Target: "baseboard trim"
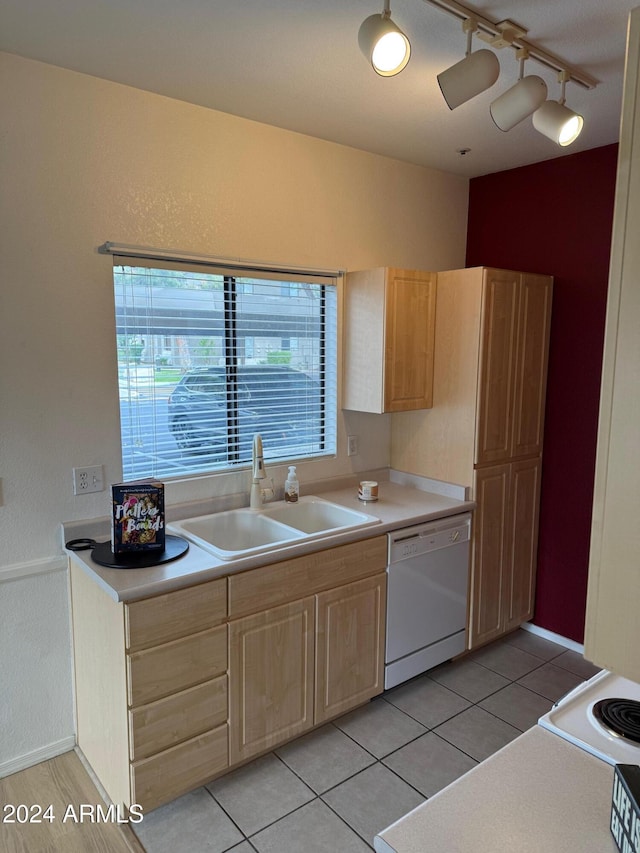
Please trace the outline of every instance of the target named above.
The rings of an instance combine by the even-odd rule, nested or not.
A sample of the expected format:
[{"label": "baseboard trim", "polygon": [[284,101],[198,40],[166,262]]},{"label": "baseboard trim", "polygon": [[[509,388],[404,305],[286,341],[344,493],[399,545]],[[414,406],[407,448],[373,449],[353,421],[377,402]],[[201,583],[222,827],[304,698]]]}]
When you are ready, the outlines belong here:
[{"label": "baseboard trim", "polygon": [[9,760],[0,764],[0,778],[11,775],[74,749],[76,745],[76,740],[75,736],[70,736],[47,745],[38,749]]},{"label": "baseboard trim", "polygon": [[66,571],[68,566],[68,562],[66,558],[62,556],[47,558],[21,563],[13,564],[0,568],[0,583],[8,582],[25,578],[61,571]]},{"label": "baseboard trim", "polygon": [[521,628],[543,638],[563,646],[584,656],[584,646],[572,640],[550,631],[530,623],[523,623]]}]

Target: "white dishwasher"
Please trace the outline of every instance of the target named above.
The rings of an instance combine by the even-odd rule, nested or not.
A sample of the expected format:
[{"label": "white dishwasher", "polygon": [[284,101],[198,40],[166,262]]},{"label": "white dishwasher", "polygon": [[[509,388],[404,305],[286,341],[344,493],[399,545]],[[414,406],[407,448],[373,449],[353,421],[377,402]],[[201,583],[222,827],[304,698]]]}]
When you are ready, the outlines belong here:
[{"label": "white dishwasher", "polygon": [[388,553],[387,623],[385,665],[385,690],[393,687],[439,664],[464,651],[466,640],[467,602],[471,514],[463,513],[388,533]]}]

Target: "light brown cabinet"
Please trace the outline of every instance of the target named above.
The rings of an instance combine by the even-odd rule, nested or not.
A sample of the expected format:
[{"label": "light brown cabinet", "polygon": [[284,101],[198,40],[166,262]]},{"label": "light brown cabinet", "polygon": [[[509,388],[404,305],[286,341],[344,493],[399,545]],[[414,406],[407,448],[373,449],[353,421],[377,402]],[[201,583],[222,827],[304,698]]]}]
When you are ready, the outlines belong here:
[{"label": "light brown cabinet", "polygon": [[535,586],[537,562],[538,531],[542,461],[539,456],[514,461],[511,465],[510,519],[511,525],[507,564],[508,568],[506,602],[504,617],[504,631],[513,630],[533,616],[535,603]]},{"label": "light brown cabinet", "polygon": [[510,465],[498,465],[476,471],[474,494],[477,506],[474,516],[473,526],[471,566],[473,574],[469,592],[469,610],[471,623],[468,627],[468,643],[471,648],[493,639],[502,632],[504,621],[505,573],[508,557]]},{"label": "light brown cabinet", "polygon": [[132,802],[140,803],[148,810],[204,782],[228,766],[227,714],[220,714],[220,706],[226,703],[227,681],[227,630],[226,621],[226,580],[220,579],[205,584],[125,605],[127,693],[129,712],[130,781]]},{"label": "light brown cabinet", "polygon": [[383,690],[385,606],[386,600],[386,577],[385,573],[230,622],[230,763],[235,764],[251,758],[363,703]]},{"label": "light brown cabinet", "polygon": [[470,589],[469,648],[480,646],[519,626],[533,615],[534,603],[541,466],[540,457],[533,457],[506,464],[478,468],[475,473],[475,498],[477,502],[472,543],[472,571]]},{"label": "light brown cabinet", "polygon": [[508,459],[540,454],[542,450],[544,421],[548,345],[552,294],[552,279],[545,276],[485,269],[483,277],[482,307],[483,319],[481,334],[479,390],[477,420],[476,465],[488,464]]},{"label": "light brown cabinet", "polygon": [[314,721],[316,725],[335,717],[364,702],[383,691],[386,596],[386,574],[384,573],[316,595],[316,668]]},{"label": "light brown cabinet", "polygon": [[[552,277],[490,268],[475,268],[438,273],[434,366],[434,406],[420,422],[420,447],[413,462],[414,469],[426,476],[471,487],[473,497],[477,502],[473,529],[469,600],[468,647],[477,647],[517,627],[533,615],[545,401],[552,294]],[[398,416],[393,425],[392,458],[403,459],[404,447],[416,448],[413,418]]]},{"label": "light brown cabinet", "polygon": [[347,710],[363,703],[383,689],[383,646],[386,612],[386,537],[378,536],[126,604],[114,601],[71,559],[70,564],[72,603],[78,744],[113,803],[141,804],[146,812]]},{"label": "light brown cabinet", "polygon": [[231,676],[230,705],[230,760],[234,764],[260,754],[287,740],[297,736],[313,727],[314,629],[314,598],[310,597],[251,615],[230,623],[230,670]]},{"label": "light brown cabinet", "polygon": [[[372,698],[383,690],[384,640],[386,613],[386,537],[378,537],[229,577],[229,616],[249,613],[229,622],[230,651],[229,670],[230,691],[230,761],[234,764],[260,754]],[[315,594],[297,599],[300,590]]]},{"label": "light brown cabinet", "polygon": [[396,412],[430,408],[432,404],[433,380],[433,357],[436,293],[434,273],[392,268],[379,268],[370,270],[347,273],[345,289],[343,408],[373,413]]},{"label": "light brown cabinet", "polygon": [[630,12],[630,22],[616,192],[598,434],[585,635],[585,656],[600,666],[634,681],[640,681],[640,576],[639,572],[640,536],[637,513],[640,502],[640,481],[637,462],[640,437],[640,291],[638,284],[640,260],[640,153],[638,140],[640,136],[640,8]]},{"label": "light brown cabinet", "polygon": [[71,562],[71,579],[78,745],[113,802],[142,805],[147,811],[199,785],[228,767],[227,686],[227,625],[226,578],[124,605],[110,599],[84,571]]}]

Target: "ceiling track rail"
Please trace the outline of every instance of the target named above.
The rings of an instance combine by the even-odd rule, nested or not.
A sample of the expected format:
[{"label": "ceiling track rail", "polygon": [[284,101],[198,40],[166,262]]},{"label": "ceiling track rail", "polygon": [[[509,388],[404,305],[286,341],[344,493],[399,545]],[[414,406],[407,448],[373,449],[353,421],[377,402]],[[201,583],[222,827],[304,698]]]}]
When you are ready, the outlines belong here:
[{"label": "ceiling track rail", "polygon": [[[508,45],[516,50],[523,49],[527,51],[530,57],[558,74],[565,73],[567,79],[576,83],[587,89],[594,89],[600,81],[578,68],[566,62],[561,58],[539,47],[534,43],[520,36],[516,35]],[[476,22],[479,31],[491,37],[501,37],[504,33],[503,22],[494,22],[471,8],[463,5],[455,0],[422,0],[427,4],[446,12],[461,21],[472,19]]]}]

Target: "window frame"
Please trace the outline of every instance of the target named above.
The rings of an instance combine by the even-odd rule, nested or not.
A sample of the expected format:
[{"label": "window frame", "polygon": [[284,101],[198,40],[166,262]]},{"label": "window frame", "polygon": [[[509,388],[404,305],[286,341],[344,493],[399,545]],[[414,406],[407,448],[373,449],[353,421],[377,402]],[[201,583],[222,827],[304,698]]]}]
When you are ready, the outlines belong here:
[{"label": "window frame", "polygon": [[[255,301],[255,283],[273,281],[280,289],[279,299],[291,298],[292,291],[299,295],[306,283],[322,286],[314,291],[320,301],[314,321],[318,324],[318,337],[309,337],[319,349],[313,367],[318,369],[321,378],[319,435],[318,446],[302,452],[299,446],[290,453],[285,450],[270,453],[267,441],[264,457],[273,464],[283,464],[293,461],[320,459],[337,456],[337,422],[339,406],[339,330],[342,272],[239,262],[166,250],[145,249],[141,247],[124,247],[107,243],[100,250],[112,255],[116,328],[116,336],[127,333],[118,315],[117,268],[179,269],[183,271],[221,276],[223,281],[224,325],[224,364],[227,390],[228,450],[225,463],[191,466],[187,463],[178,471],[163,470],[162,463],[151,463],[144,476],[169,480],[232,473],[251,465],[242,443],[240,413],[243,380],[238,374],[243,365],[238,351],[242,333],[238,329],[238,300],[249,293]],[[125,428],[121,422],[120,441],[124,479],[143,479],[127,458]],[[251,350],[259,336],[260,328],[256,327],[258,334],[251,336]],[[292,330],[287,339],[303,340]],[[152,333],[157,336],[165,334],[160,326]],[[118,371],[120,376],[122,364],[118,353]],[[122,408],[123,396],[119,388],[118,397]],[[126,392],[131,397],[129,383]]]}]

